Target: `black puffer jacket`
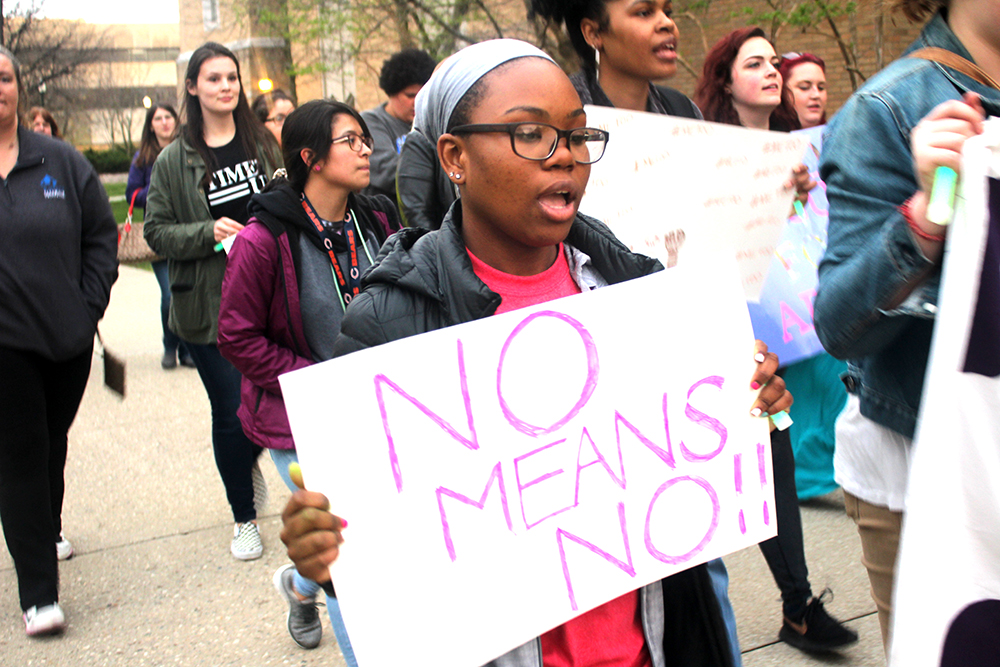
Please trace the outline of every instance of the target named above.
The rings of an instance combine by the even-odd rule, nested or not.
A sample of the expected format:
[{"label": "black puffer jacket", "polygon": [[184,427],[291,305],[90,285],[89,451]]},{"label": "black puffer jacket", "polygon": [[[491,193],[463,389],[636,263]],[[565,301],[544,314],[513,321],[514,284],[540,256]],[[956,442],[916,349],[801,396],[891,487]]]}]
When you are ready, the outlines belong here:
[{"label": "black puffer jacket", "polygon": [[[334,356],[493,315],[502,300],[476,276],[461,235],[461,200],[452,206],[438,232],[417,228],[403,229],[388,240],[363,280],[363,291],[348,307],[334,350]],[[667,667],[731,667],[732,661],[725,625],[704,564],[663,579],[664,653]],[[601,222],[578,213],[565,242],[590,256],[594,268],[611,285],[663,270],[658,260],[631,253]],[[488,667],[541,666],[539,639],[535,639],[490,663]]]},{"label": "black puffer jacket", "polygon": [[[375,264],[362,281],[363,291],[352,303],[345,316],[340,336],[335,347],[335,356],[414,335],[493,315],[502,300],[475,275],[461,233],[461,202],[457,201],[446,216],[440,230],[433,233],[421,228],[405,228],[389,239],[375,259]],[[579,213],[565,242],[589,255],[597,272],[611,285],[658,271],[664,268],[657,260],[631,253],[604,224]]]}]

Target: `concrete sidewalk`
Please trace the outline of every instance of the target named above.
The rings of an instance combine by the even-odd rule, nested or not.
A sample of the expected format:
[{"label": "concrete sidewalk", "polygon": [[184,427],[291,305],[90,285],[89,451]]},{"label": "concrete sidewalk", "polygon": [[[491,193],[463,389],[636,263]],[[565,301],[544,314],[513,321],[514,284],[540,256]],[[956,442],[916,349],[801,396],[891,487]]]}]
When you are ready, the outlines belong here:
[{"label": "concrete sidewalk", "polygon": [[[196,371],[187,368],[162,371],[158,288],[151,272],[123,267],[101,330],[109,349],[127,358],[127,398],[122,402],[102,386],[102,370],[98,356],[78,417],[71,432],[63,522],[65,536],[76,546],[76,557],[61,564],[61,599],[70,627],[62,638],[28,640],[20,618],[15,573],[4,543],[0,550],[0,667],[47,665],[100,666],[148,665],[339,666],[344,665],[324,612],[324,643],[313,651],[299,649],[285,631],[286,606],[271,586],[271,574],[287,560],[278,536],[281,510],[288,494],[271,463],[261,460],[271,492],[270,506],[259,521],[266,551],[260,560],[241,563],[228,554],[232,531],[231,515],[212,456],[209,405]],[[814,593],[831,586],[837,597],[826,608],[860,632],[862,641],[841,654],[812,658],[776,641],[781,621],[780,597],[757,547],[726,557],[746,667],[832,665],[876,667],[885,664],[874,604],[870,598],[858,538],[837,493],[803,506],[807,556]],[[430,646],[412,646],[415,656],[430,650]]]}]

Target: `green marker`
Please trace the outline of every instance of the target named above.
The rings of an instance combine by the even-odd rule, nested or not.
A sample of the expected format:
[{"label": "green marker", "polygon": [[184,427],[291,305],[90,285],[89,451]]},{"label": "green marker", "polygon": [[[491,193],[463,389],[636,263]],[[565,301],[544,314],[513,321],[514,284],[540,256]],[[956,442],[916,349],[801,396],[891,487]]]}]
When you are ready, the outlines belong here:
[{"label": "green marker", "polygon": [[219,242],[214,246],[214,250],[215,252],[219,252],[224,250],[224,246],[223,242]]},{"label": "green marker", "polygon": [[805,216],[804,208],[801,202],[797,199],[795,199],[793,205],[795,211],[798,216],[804,218]]},{"label": "green marker", "polygon": [[950,223],[953,213],[953,208],[957,179],[957,174],[954,169],[944,166],[938,166],[935,171],[934,181],[927,210],[927,219],[932,223],[944,226]]},{"label": "green marker", "polygon": [[787,411],[783,411],[770,415],[769,417],[777,430],[783,431],[788,429],[793,423],[793,421]]}]

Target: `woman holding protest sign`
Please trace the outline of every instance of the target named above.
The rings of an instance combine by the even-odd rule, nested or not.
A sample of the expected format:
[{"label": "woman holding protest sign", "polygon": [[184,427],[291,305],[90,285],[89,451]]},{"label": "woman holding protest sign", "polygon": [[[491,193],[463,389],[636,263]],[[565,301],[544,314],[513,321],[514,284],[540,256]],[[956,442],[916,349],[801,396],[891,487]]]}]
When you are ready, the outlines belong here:
[{"label": "woman holding protest sign", "polygon": [[[532,14],[564,25],[581,63],[581,70],[570,77],[583,103],[701,120],[701,112],[691,100],[677,90],[652,83],[675,77],[679,31],[672,17],[672,1],[666,0],[632,3],[627,0],[532,0],[530,10]],[[714,559],[708,565],[730,635],[734,661],[738,666],[742,662],[734,612],[728,596],[728,574],[722,559]]]},{"label": "woman holding protest sign", "polygon": [[[630,253],[602,224],[577,212],[592,164],[602,156],[608,133],[584,126],[586,118],[570,80],[547,55],[530,45],[513,40],[495,40],[470,46],[443,62],[427,84],[427,124],[436,132],[440,161],[461,194],[439,230],[405,229],[390,240],[363,281],[364,289],[348,309],[333,354],[341,354],[646,275],[663,268],[656,260]],[[705,566],[698,566],[646,587],[666,595],[635,591],[592,610],[511,651],[490,664],[510,667],[573,664],[583,658],[609,665],[660,665],[667,654],[679,665],[732,665],[733,658]],[[344,522],[328,512],[324,495],[298,490],[284,511],[282,537],[300,571],[320,581],[329,581],[328,565],[338,556]],[[755,414],[784,410],[792,399],[774,373],[778,359],[758,343],[758,368],[752,380],[761,389],[751,411]],[[653,635],[644,631],[644,619],[668,614],[671,621]]]},{"label": "woman holding protest sign", "polygon": [[816,331],[828,352],[848,362],[848,403],[837,423],[836,476],[844,491],[848,513],[857,525],[884,641],[888,650],[897,550],[907,500],[911,453],[937,314],[941,271],[948,220],[928,218],[928,204],[938,167],[961,170],[961,151],[966,139],[983,132],[983,117],[1000,113],[1000,18],[997,4],[963,0],[896,0],[890,4],[914,21],[931,17],[906,55],[866,82],[831,121],[819,168],[830,200],[829,243],[819,269],[819,286],[815,304]]},{"label": "woman holding protest sign", "polygon": [[236,415],[240,394],[240,374],[219,354],[216,344],[219,301],[227,257],[221,242],[238,233],[247,219],[246,207],[251,194],[264,186],[279,159],[276,142],[250,110],[240,79],[239,63],[230,49],[210,41],[194,51],[187,67],[183,113],[187,122],[176,139],[161,151],[154,165],[146,203],[144,235],[151,248],[167,260],[172,297],[169,318],[170,327],[186,344],[211,403],[213,450],[235,523],[229,552],[240,561],[260,558],[263,548],[256,522],[257,510],[266,490],[256,460],[262,450],[245,436]]},{"label": "woman holding protest sign", "polygon": [[[782,596],[784,617],[778,638],[793,646],[807,652],[828,651],[854,643],[859,638],[856,633],[828,614],[824,606],[825,593],[813,598],[806,562],[798,496],[795,484],[795,460],[789,431],[774,430],[771,437],[778,533],[776,537],[761,543],[760,547]],[[695,100],[708,120],[762,130],[787,131],[801,128],[784,88],[779,68],[780,59],[760,28],[747,27],[734,30],[719,40],[706,55],[702,75],[697,86]],[[804,165],[799,165],[792,174],[798,200],[804,203],[815,184]]]},{"label": "woman holding protest sign", "polygon": [[[287,475],[288,464],[298,461],[277,376],[331,358],[346,306],[360,289],[359,275],[369,268],[389,230],[399,228],[395,204],[384,196],[369,197],[355,194],[368,184],[372,138],[362,117],[349,105],[318,99],[302,106],[286,118],[281,133],[286,176],[274,178],[249,204],[250,221],[232,245],[223,281],[219,323],[219,351],[242,374],[241,403],[238,413],[244,432],[258,445],[268,449],[282,478],[293,492],[296,488]],[[274,574],[274,583],[289,605],[287,627],[294,641],[303,648],[315,648],[321,641],[322,627],[315,600],[320,588],[286,564]],[[349,665],[356,665],[334,596],[328,598],[328,609],[341,649]]]}]

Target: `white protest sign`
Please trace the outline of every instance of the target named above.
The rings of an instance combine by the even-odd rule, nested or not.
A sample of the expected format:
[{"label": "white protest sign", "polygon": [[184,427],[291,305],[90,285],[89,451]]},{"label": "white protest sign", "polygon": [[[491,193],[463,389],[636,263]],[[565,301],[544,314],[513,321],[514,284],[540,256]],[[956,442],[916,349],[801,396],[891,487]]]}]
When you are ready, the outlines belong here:
[{"label": "white protest sign", "polygon": [[1000,373],[1000,169],[1000,118],[989,118],[982,134],[965,141],[955,217],[948,229],[935,328],[912,453],[905,514],[896,566],[889,665],[893,667],[980,667],[997,664],[998,624],[1000,617]]},{"label": "white protest sign", "polygon": [[775,535],[768,428],[764,419],[750,417],[753,337],[735,265],[683,268],[383,345],[281,376],[280,381],[307,487],[327,494],[333,511],[349,521],[344,543],[331,571],[355,653],[364,667],[475,667],[492,659],[583,612],[662,577]]},{"label": "white protest sign", "polygon": [[783,188],[795,166],[801,163],[808,144],[806,137],[660,115],[587,105],[588,125],[611,132],[605,155],[594,165],[580,211],[604,221],[632,251],[655,257],[668,267],[693,261],[710,261],[718,253],[732,254],[737,260],[747,299],[756,302],[791,210],[794,191]]}]

